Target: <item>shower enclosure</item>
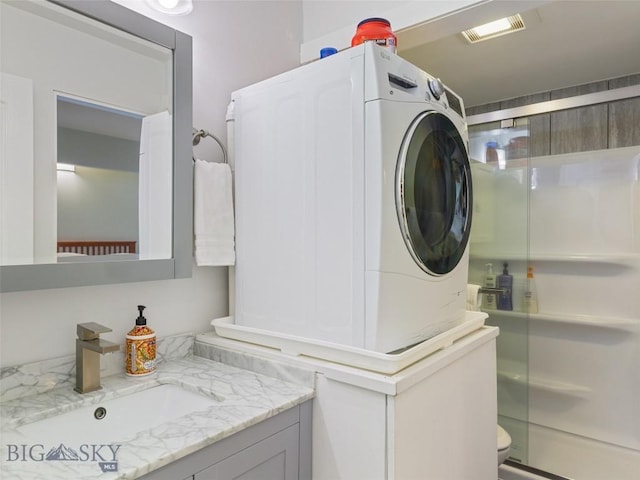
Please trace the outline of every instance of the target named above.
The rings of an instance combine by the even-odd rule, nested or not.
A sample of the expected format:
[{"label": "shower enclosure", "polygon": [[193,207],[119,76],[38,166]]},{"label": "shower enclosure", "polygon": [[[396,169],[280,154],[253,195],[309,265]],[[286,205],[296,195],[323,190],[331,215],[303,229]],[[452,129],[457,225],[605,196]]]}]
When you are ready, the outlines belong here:
[{"label": "shower enclosure", "polygon": [[[640,301],[640,74],[627,77],[523,97],[467,110],[474,189],[474,223],[471,235],[469,283],[483,284],[489,262],[498,276],[506,262],[513,277],[513,311],[487,309],[488,323],[501,327],[498,342],[498,421],[512,436],[511,462],[570,478],[636,480],[640,465]],[[528,267],[532,267],[538,298],[538,311],[525,308],[524,297]]]}]

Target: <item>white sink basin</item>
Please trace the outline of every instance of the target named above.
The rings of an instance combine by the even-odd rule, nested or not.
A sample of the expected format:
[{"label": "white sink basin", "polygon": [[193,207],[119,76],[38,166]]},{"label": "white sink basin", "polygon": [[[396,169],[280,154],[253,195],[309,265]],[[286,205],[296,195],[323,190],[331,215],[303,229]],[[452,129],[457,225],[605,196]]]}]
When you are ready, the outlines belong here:
[{"label": "white sink basin", "polygon": [[17,429],[18,433],[41,443],[51,442],[72,441],[87,443],[105,442],[110,443],[121,441],[129,436],[191,413],[202,411],[220,403],[214,399],[185,389],[176,385],[164,384],[124,396],[104,401],[22,426]]}]

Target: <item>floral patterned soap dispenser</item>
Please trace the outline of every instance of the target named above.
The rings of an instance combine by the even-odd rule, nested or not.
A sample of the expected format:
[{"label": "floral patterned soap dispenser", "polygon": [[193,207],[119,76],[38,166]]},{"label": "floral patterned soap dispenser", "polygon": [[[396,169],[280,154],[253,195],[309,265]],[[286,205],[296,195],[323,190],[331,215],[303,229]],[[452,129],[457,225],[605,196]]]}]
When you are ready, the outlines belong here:
[{"label": "floral patterned soap dispenser", "polygon": [[143,310],[147,307],[140,305],[138,306],[139,314],[135,326],[126,336],[125,352],[126,374],[132,376],[141,376],[148,375],[156,371],[156,333],[146,325],[146,319],[143,315]]}]

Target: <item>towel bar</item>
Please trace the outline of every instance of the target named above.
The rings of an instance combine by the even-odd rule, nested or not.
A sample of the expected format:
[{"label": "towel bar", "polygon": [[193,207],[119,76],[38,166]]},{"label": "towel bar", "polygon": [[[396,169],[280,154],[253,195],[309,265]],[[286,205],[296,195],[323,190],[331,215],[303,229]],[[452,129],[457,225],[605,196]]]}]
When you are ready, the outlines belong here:
[{"label": "towel bar", "polygon": [[[193,133],[192,142],[193,146],[197,146],[202,138],[207,137],[211,137],[220,147],[223,153],[223,160],[225,164],[228,163],[227,153],[226,149],[220,140],[216,137],[207,131],[202,129],[198,130],[194,128]],[[193,159],[195,163],[195,155]]]}]

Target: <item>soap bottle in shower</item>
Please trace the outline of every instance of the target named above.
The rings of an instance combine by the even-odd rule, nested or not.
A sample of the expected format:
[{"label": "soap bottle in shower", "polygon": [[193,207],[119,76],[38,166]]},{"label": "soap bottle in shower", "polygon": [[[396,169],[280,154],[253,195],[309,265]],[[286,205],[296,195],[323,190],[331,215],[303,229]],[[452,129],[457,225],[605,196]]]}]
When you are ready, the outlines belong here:
[{"label": "soap bottle in shower", "polygon": [[147,321],[143,314],[143,310],[147,307],[138,305],[139,315],[136,320],[134,328],[126,334],[125,351],[126,374],[130,376],[143,376],[148,375],[154,372],[156,368],[156,333],[146,325]]},{"label": "soap bottle in shower", "polygon": [[499,159],[498,150],[499,144],[494,140],[490,140],[492,141],[486,142],[485,159],[485,163],[498,163]]},{"label": "soap bottle in shower", "polygon": [[[493,265],[490,263],[486,263],[487,271],[484,278],[484,286],[490,288],[497,288],[497,278],[493,270]],[[491,309],[496,309],[496,298],[495,294],[487,293],[484,298],[484,303],[486,308]]]},{"label": "soap bottle in shower", "polygon": [[528,268],[526,285],[524,293],[523,310],[527,313],[538,313],[538,307],[537,290],[535,281],[533,273],[533,267],[529,266]]},{"label": "soap bottle in shower", "polygon": [[513,276],[509,274],[508,269],[508,263],[505,262],[503,265],[503,270],[502,274],[497,277],[497,287],[506,291],[503,293],[499,293],[497,297],[497,309],[502,310],[513,310],[512,294],[513,286]]}]

